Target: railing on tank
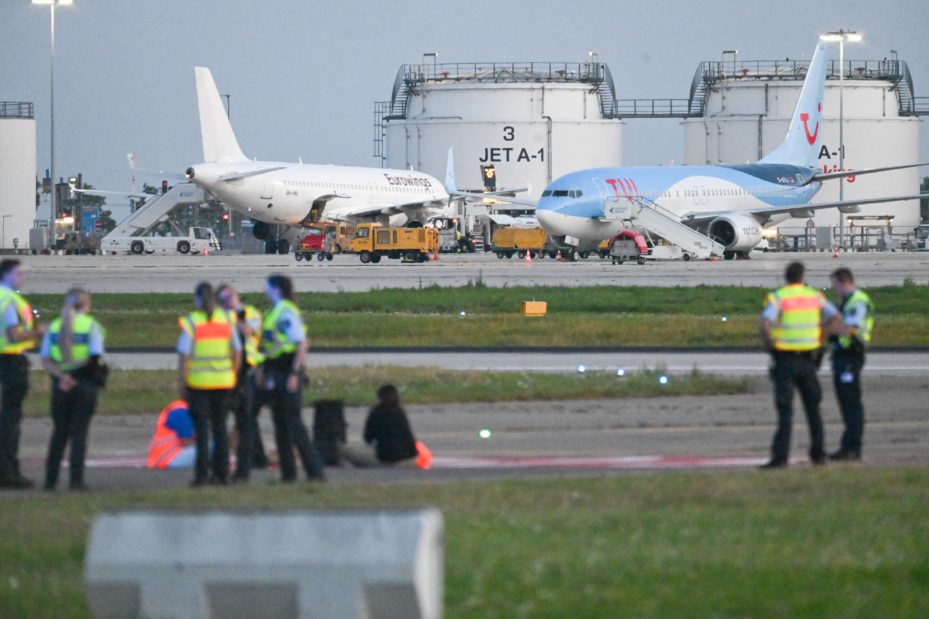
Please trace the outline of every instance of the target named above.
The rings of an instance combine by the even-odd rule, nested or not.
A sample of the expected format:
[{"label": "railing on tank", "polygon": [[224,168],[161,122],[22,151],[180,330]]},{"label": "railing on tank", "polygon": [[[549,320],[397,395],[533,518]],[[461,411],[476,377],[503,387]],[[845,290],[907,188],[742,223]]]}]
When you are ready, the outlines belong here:
[{"label": "railing on tank", "polygon": [[473,82],[486,83],[589,83],[597,87],[602,96],[606,93],[600,88],[601,83],[610,93],[616,93],[607,66],[602,63],[536,62],[476,62],[472,63],[438,63],[406,64],[401,66],[395,78],[391,99],[389,120],[405,118],[410,94],[418,87],[428,82],[441,83]]},{"label": "railing on tank", "polygon": [[620,118],[625,117],[650,118],[685,117],[689,116],[689,99],[619,99],[615,103],[611,116]]},{"label": "railing on tank", "polygon": [[34,118],[34,104],[29,102],[0,101],[0,118],[25,118],[29,119]]},{"label": "railing on tank", "polygon": [[[781,60],[705,61],[700,63],[692,81],[689,98],[690,102],[689,112],[697,117],[704,113],[708,90],[718,81],[735,79],[758,80],[801,80],[805,78],[809,64],[808,60]],[[845,80],[878,80],[890,82],[899,90],[899,114],[904,115],[929,114],[929,109],[921,109],[916,106],[912,79],[906,61],[891,59],[877,60],[844,60],[841,64],[841,73]],[[840,76],[840,61],[831,59],[827,66],[827,80],[838,80]]]}]

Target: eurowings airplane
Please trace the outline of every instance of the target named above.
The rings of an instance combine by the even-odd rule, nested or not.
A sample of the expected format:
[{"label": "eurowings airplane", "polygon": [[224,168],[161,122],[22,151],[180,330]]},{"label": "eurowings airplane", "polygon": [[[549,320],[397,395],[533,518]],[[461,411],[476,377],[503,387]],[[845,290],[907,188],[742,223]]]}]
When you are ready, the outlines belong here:
[{"label": "eurowings airplane", "polygon": [[666,166],[587,169],[562,176],[548,186],[536,204],[538,221],[563,248],[586,252],[629,225],[628,220],[612,214],[647,208],[664,213],[724,245],[726,258],[745,257],[762,239],[762,226],[775,224],[792,217],[811,217],[815,209],[838,208],[844,212],[858,212],[858,205],[919,199],[929,194],[920,194],[839,202],[809,204],[825,180],[925,165],[918,164],[831,173],[824,173],[814,165],[817,160],[826,72],[826,52],[820,43],[814,53],[784,142],[757,163],[742,165]]},{"label": "eurowings airplane", "polygon": [[216,196],[230,207],[255,221],[254,235],[262,240],[270,233],[269,225],[297,226],[322,220],[355,221],[366,219],[382,220],[392,225],[422,225],[433,221],[441,228],[447,218],[454,216],[447,192],[441,182],[428,174],[407,170],[247,160],[241,150],[224,109],[211,73],[206,67],[196,67],[195,72],[204,162],[190,166],[186,172],[187,179]]}]

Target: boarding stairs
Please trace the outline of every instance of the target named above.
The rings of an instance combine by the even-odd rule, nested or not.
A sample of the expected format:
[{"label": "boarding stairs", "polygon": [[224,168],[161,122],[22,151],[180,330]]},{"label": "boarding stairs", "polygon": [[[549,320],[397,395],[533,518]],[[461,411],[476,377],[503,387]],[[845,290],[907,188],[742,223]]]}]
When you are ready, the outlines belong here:
[{"label": "boarding stairs", "polygon": [[604,220],[623,220],[631,227],[643,228],[652,234],[659,236],[696,258],[705,259],[715,256],[721,257],[726,249],[723,245],[682,222],[677,215],[646,198],[639,196],[633,199],[625,199],[621,201],[608,203],[604,209]]},{"label": "boarding stairs", "polygon": [[179,206],[202,204],[208,201],[206,192],[193,184],[184,182],[177,184],[165,193],[152,196],[146,200],[144,204],[121,221],[117,225],[101,242],[101,246],[105,247],[107,238],[143,236],[149,233],[156,225],[165,220],[170,213]]}]

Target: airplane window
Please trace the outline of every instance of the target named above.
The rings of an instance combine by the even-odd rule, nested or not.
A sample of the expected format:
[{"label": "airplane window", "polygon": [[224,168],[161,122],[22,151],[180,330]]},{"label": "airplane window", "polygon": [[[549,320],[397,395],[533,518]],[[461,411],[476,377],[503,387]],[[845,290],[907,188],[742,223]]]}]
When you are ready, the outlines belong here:
[{"label": "airplane window", "polygon": [[552,191],[550,190],[544,190],[542,194],[542,197],[550,197],[552,193]]},{"label": "airplane window", "polygon": [[555,190],[551,193],[553,197],[568,197],[569,193],[567,190]]}]

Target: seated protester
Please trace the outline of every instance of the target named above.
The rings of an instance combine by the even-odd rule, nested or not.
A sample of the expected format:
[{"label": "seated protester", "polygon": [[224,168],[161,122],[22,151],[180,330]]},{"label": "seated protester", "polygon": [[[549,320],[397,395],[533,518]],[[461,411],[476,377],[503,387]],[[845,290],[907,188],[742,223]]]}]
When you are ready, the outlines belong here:
[{"label": "seated protester", "polygon": [[153,469],[192,468],[195,462],[196,448],[194,444],[194,425],[190,416],[187,403],[182,400],[175,400],[167,405],[161,412],[156,423],[155,432],[149,446],[149,451],[147,467]]},{"label": "seated protester", "polygon": [[353,465],[361,467],[390,466],[416,467],[418,456],[416,441],[413,435],[405,412],[400,403],[399,394],[395,386],[387,384],[380,387],[377,392],[378,402],[370,411],[366,420],[364,432],[364,445],[349,445],[342,447],[342,456]]}]

